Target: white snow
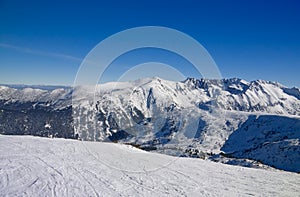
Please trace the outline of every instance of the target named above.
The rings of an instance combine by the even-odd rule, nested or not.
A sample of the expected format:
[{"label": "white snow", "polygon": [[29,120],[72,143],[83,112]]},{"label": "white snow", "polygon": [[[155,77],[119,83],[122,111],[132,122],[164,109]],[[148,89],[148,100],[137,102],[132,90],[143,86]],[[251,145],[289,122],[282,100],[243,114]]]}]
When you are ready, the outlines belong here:
[{"label": "white snow", "polygon": [[90,142],[85,142],[61,139],[51,139],[27,136],[0,136],[0,196],[248,196],[252,195],[259,196],[298,196],[300,192],[300,174],[281,171],[273,171],[232,166],[199,159],[185,158],[177,158],[165,155],[146,152],[124,145],[108,143]]},{"label": "white snow", "polygon": [[51,124],[50,123],[46,123],[44,127],[48,129],[52,128],[51,127]]},{"label": "white snow", "polygon": [[21,89],[17,89],[4,86],[0,86],[0,100],[7,100],[13,102],[21,102],[19,103],[28,102],[49,102],[53,104],[56,104],[57,108],[66,107],[68,107],[71,103],[71,93],[72,89],[70,88],[60,88],[52,90],[44,90],[36,88],[29,88],[29,87]]}]

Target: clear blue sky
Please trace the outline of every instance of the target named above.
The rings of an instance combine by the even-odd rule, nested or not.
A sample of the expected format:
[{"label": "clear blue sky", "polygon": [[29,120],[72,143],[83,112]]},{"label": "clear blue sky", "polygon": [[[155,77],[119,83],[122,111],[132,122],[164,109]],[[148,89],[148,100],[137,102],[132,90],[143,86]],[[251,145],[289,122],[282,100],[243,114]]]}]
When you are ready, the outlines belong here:
[{"label": "clear blue sky", "polygon": [[276,81],[288,86],[300,86],[300,1],[295,0],[269,1],[234,1],[230,0],[214,1],[189,0],[179,1],[164,1],[160,0],[138,1],[33,1],[0,0],[0,83],[19,84],[72,84],[81,61],[94,46],[107,37],[122,30],[133,27],[150,25],[170,27],[186,33],[200,42],[209,52],[216,62],[223,76],[227,78],[236,77],[248,80],[262,79]]}]

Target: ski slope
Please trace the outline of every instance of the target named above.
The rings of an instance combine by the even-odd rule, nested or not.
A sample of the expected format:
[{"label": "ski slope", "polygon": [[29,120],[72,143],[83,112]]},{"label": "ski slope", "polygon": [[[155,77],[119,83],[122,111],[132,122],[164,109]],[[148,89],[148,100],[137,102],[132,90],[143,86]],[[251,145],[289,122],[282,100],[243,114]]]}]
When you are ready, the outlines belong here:
[{"label": "ski slope", "polygon": [[26,136],[6,136],[0,135],[0,196],[249,196],[253,195],[262,196],[300,196],[300,174],[274,170],[266,170],[227,165],[199,159],[187,158],[178,158],[160,154],[147,152],[125,145],[109,143],[89,142],[61,139],[55,139]]}]

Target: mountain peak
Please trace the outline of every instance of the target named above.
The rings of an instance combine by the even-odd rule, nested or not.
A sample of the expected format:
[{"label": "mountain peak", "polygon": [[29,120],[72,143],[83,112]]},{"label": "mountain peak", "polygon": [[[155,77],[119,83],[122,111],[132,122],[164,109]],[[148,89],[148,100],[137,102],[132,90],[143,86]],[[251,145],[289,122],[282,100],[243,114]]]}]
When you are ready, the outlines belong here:
[{"label": "mountain peak", "polygon": [[[287,88],[277,83],[261,80],[248,82],[238,78],[222,79],[202,79],[188,78],[182,82],[172,82],[155,77],[137,80],[132,82],[114,82],[85,87],[81,86],[71,89],[40,90],[39,88],[29,88],[15,89],[7,87],[0,89],[0,123],[0,134],[29,134],[33,135],[78,138],[85,140],[100,141],[107,140],[133,143],[146,148],[155,148],[163,153],[164,149],[158,149],[170,144],[169,153],[194,154],[194,150],[179,149],[190,143],[196,143],[204,151],[217,153],[232,132],[237,131],[248,136],[248,130],[259,132],[257,142],[262,153],[266,153],[264,147],[274,149],[277,143],[273,145],[267,140],[272,139],[276,140],[281,139],[282,145],[297,142],[300,122],[300,92],[298,88]],[[227,152],[231,153],[232,148],[236,141],[240,142],[241,138],[238,134],[229,141]],[[247,138],[246,142],[253,146],[252,138]],[[284,131],[297,133],[295,135],[285,134]],[[284,162],[289,160],[282,156]],[[241,151],[248,150],[245,146]],[[274,123],[275,127],[269,126]],[[262,115],[266,117],[257,118]],[[177,147],[178,143],[182,147]],[[297,152],[290,155],[299,154]]]}]

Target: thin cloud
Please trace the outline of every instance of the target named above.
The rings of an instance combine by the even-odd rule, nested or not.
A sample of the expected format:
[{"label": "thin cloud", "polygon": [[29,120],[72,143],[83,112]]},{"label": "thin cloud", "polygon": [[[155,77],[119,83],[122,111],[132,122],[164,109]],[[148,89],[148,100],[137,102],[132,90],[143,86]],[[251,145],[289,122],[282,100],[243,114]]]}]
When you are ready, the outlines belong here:
[{"label": "thin cloud", "polygon": [[5,48],[16,50],[24,53],[28,53],[30,54],[46,56],[58,58],[70,60],[73,60],[82,62],[83,59],[79,58],[69,55],[57,53],[49,52],[34,50],[27,48],[11,45],[10,44],[0,43],[0,47]]}]

